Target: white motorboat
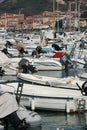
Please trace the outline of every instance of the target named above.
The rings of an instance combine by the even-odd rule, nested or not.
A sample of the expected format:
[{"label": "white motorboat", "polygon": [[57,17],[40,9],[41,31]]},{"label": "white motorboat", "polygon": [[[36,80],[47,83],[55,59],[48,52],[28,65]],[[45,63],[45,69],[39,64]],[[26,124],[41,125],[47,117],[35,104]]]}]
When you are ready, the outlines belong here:
[{"label": "white motorboat", "polygon": [[[47,58],[43,56],[39,58],[34,58],[30,57],[18,58],[20,57],[16,58],[10,58],[6,57],[4,53],[0,52],[1,55],[0,60],[2,61],[2,65],[4,66],[7,64],[5,63],[9,64],[9,68],[11,66],[18,67],[18,62],[19,64],[20,60],[24,59],[28,60],[30,64],[34,65],[38,70],[63,70],[64,68],[64,66],[59,62],[61,61],[57,61],[51,58]],[[4,62],[5,64],[3,64]],[[3,58],[4,57],[6,58]]]},{"label": "white motorboat", "polygon": [[[19,128],[23,129],[24,128],[25,130],[31,126],[40,126],[41,124],[41,118],[39,114],[37,112],[31,111],[27,109],[23,106],[22,106],[19,104],[18,103],[14,95],[11,94],[6,92],[7,93],[1,93],[0,98],[0,120],[2,124],[3,128],[2,130],[4,130],[4,128],[8,128],[10,123],[11,126],[12,124],[12,127],[16,130],[20,129]],[[9,123],[8,124],[8,125],[5,124]]]},{"label": "white motorboat", "polygon": [[[87,95],[87,91],[83,96],[83,91],[77,86],[73,88],[70,86],[64,85],[66,86],[60,87],[56,87],[40,85],[33,84],[29,84],[25,83],[26,84],[22,84],[23,86],[20,103],[24,105],[24,106],[31,107],[32,110],[39,109],[47,110],[60,111],[66,112],[68,113],[80,111],[84,111],[87,110],[87,99],[85,95]],[[0,86],[0,90],[4,92],[8,91],[8,92],[12,93],[16,93],[17,87],[18,87],[18,83],[9,83],[5,84],[1,84]],[[79,84],[78,81],[77,83]]]},{"label": "white motorboat", "polygon": [[23,38],[23,37],[22,35],[22,40],[25,45],[27,45],[31,44],[31,45],[35,44],[39,44],[41,41],[41,36],[38,34],[32,34],[30,37],[28,34],[27,38]]},{"label": "white motorboat", "polygon": [[[17,59],[19,60],[20,59],[21,60],[20,58],[19,59],[17,58],[16,61],[15,60],[13,62],[11,62],[11,59],[6,56],[4,53],[0,52],[1,55],[0,60],[2,62],[0,63],[0,75],[2,76],[2,75],[16,75],[18,72],[19,71],[19,68],[20,66],[18,65],[18,62]],[[33,69],[35,70],[35,67],[33,67],[34,66],[29,64],[29,61],[25,59],[23,59],[24,62],[23,62],[23,66],[25,64],[26,67],[24,68],[25,69],[25,68],[29,70],[33,71]],[[21,70],[24,69],[21,67]],[[21,63],[22,61],[20,61]],[[28,67],[30,67],[28,68]],[[14,58],[15,59],[15,58]],[[33,68],[32,68],[33,67]],[[31,69],[32,68],[32,69]]]},{"label": "white motorboat", "polygon": [[64,70],[65,67],[63,66],[61,62],[51,58],[47,58],[43,56],[42,57],[36,58],[29,57],[17,58],[10,58],[11,65],[12,64],[14,65],[12,66],[17,66],[18,68],[18,62],[19,64],[20,60],[24,59],[28,60],[30,64],[34,65],[38,70],[44,70],[42,71],[47,70],[47,71],[52,70]]},{"label": "white motorboat", "polygon": [[42,57],[38,58],[28,58],[26,59],[30,61],[29,62],[33,64],[38,70],[48,70],[46,71],[53,70],[63,70],[64,69],[64,65],[63,67],[61,63],[59,62],[61,61],[57,61],[53,59],[44,57],[43,55]]},{"label": "white motorboat", "polygon": [[79,79],[78,77],[74,77],[72,76],[64,78],[60,78],[45,76],[38,75],[36,74],[31,74],[19,73],[18,72],[17,77],[25,81],[28,81],[29,83],[45,85],[57,87],[65,87],[66,86],[72,88],[70,87],[75,88],[77,88],[76,82],[77,83],[81,85],[85,82],[84,81]]},{"label": "white motorboat", "polygon": [[[19,71],[23,72],[23,73],[29,73],[30,72],[30,73],[34,73],[37,72],[37,70],[36,67],[33,66],[33,65],[30,65],[30,64],[26,65],[26,62],[25,62],[25,67],[24,68],[22,67],[21,68],[19,66],[17,66],[17,64],[16,65],[15,64],[7,64],[7,65],[3,65],[0,67],[0,76],[16,76]],[[26,61],[26,60],[25,60]]]}]

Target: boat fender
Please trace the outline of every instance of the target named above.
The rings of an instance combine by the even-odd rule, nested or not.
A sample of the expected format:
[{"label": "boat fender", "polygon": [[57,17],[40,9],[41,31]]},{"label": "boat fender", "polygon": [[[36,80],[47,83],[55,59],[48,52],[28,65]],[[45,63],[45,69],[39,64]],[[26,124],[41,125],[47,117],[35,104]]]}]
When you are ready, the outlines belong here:
[{"label": "boat fender", "polygon": [[36,117],[34,116],[39,115],[35,112],[33,111],[30,113],[28,114],[32,116],[30,117]]}]

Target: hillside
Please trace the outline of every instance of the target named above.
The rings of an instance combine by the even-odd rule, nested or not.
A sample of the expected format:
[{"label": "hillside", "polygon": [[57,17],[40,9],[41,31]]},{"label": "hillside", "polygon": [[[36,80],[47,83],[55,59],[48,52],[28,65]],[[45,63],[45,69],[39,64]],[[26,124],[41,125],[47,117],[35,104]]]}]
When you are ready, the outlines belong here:
[{"label": "hillside", "polygon": [[[0,13],[6,13],[4,12],[12,13],[10,12],[15,13],[19,13],[20,9],[21,11],[21,12],[25,14],[26,16],[42,13],[44,11],[52,11],[53,9],[53,0],[0,0],[1,1],[0,4]],[[60,5],[59,8],[64,11],[68,9],[68,6],[67,1],[69,2],[70,0],[64,0],[66,4]],[[82,1],[84,6],[82,6],[80,7],[85,9],[83,10],[87,10],[87,6],[85,6],[84,2],[87,0],[84,0]],[[71,0],[72,1],[74,0]]]},{"label": "hillside", "polygon": [[21,12],[25,14],[26,15],[30,15],[39,14],[39,13],[44,11],[45,10],[52,10],[52,0],[48,1],[50,0],[6,0],[0,4],[0,10],[1,14],[3,12],[11,12],[18,13],[20,10],[21,8]]}]

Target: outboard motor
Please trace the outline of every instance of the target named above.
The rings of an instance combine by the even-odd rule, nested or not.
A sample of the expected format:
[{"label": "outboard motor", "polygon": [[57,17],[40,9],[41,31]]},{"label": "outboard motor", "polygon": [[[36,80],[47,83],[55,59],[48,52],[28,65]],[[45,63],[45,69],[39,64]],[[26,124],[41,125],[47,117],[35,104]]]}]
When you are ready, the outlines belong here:
[{"label": "outboard motor", "polygon": [[10,41],[6,41],[6,45],[5,43],[6,48],[9,47],[7,48],[13,47],[13,45]]},{"label": "outboard motor", "polygon": [[28,63],[30,62],[26,59],[22,59],[21,61],[20,59],[19,65],[19,69],[22,70],[23,73],[29,73],[29,70],[32,74],[33,73],[37,72],[36,66],[35,68],[34,66]]},{"label": "outboard motor", "polygon": [[69,57],[70,56],[64,55],[60,58],[60,61],[62,64],[63,65],[66,67],[66,66],[71,67],[73,66],[73,63]]},{"label": "outboard motor", "polygon": [[19,52],[20,54],[18,55],[28,54],[28,51],[25,51],[23,47],[22,46],[19,50]]},{"label": "outboard motor", "polygon": [[0,67],[0,76],[3,76],[5,71],[3,70],[1,66]]},{"label": "outboard motor", "polygon": [[60,46],[56,44],[52,44],[52,48],[53,48],[57,51],[63,50],[62,49],[62,47],[58,47]]},{"label": "outboard motor", "polygon": [[84,49],[85,44],[83,40],[80,40],[81,42],[79,46],[80,50]]},{"label": "outboard motor", "polygon": [[8,52],[7,48],[5,48],[1,51],[9,57],[13,57],[13,55],[12,54]]},{"label": "outboard motor", "polygon": [[5,48],[1,51],[5,54],[8,54],[8,52],[7,48]]},{"label": "outboard motor", "polygon": [[85,66],[84,64],[83,68],[87,68],[87,55],[84,56]]},{"label": "outboard motor", "polygon": [[85,81],[82,86],[82,90],[81,91],[83,95],[87,96],[87,81]]},{"label": "outboard motor", "polygon": [[87,81],[85,81],[82,85],[82,87],[79,87],[81,86],[77,83],[76,83],[79,88],[80,92],[81,90],[82,95],[87,96]]},{"label": "outboard motor", "polygon": [[37,46],[35,50],[33,50],[31,56],[34,57],[39,58],[41,53],[45,53],[47,52],[43,50],[41,46]]},{"label": "outboard motor", "polygon": [[36,50],[38,53],[38,54],[42,53],[42,47],[41,46],[37,46],[36,49]]},{"label": "outboard motor", "polygon": [[36,50],[38,54],[42,53],[46,53],[42,48],[41,46],[37,46],[36,49]]}]

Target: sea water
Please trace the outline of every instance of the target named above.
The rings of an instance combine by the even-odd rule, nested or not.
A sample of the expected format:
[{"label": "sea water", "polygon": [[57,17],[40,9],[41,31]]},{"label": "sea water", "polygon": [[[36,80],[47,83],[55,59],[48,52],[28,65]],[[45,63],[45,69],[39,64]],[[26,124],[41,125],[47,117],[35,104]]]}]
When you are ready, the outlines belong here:
[{"label": "sea water", "polygon": [[[29,127],[28,130],[87,130],[87,113],[83,113],[79,112],[81,113],[71,114],[73,115],[69,114],[56,112],[48,111],[36,111],[41,115],[42,119],[42,123],[41,126],[35,127]],[[11,128],[10,128],[9,130],[15,130]]]},{"label": "sea water", "polygon": [[86,123],[87,125],[87,113],[79,113],[71,115],[70,114],[55,112],[50,112],[44,113],[46,112],[41,112],[42,120],[42,130],[87,130]]},{"label": "sea water", "polygon": [[[41,126],[35,127],[29,127],[29,129],[27,130],[87,130],[87,112],[83,113],[84,112],[80,112],[73,114],[69,114],[57,112],[49,111],[41,111],[39,110],[37,111],[39,115],[40,115],[42,119],[42,123]],[[71,71],[67,74],[66,75],[65,71],[40,71],[36,73],[42,75],[46,76],[61,77],[66,77],[67,75],[70,76],[74,76],[75,74],[73,70],[69,70]],[[2,76],[4,77],[0,77],[1,80],[10,80],[8,79],[13,80],[17,78],[14,76]],[[14,130],[13,128],[9,128],[9,130]]]}]

